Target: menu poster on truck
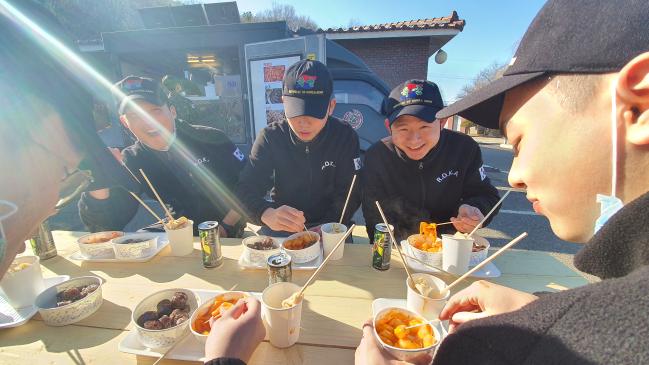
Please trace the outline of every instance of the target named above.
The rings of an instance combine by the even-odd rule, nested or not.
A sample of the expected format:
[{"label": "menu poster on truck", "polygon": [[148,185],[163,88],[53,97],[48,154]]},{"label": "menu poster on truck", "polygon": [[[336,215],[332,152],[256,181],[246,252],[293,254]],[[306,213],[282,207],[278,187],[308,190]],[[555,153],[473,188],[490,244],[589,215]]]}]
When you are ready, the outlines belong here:
[{"label": "menu poster on truck", "polygon": [[299,56],[284,57],[250,61],[250,74],[254,125],[254,129],[256,134],[270,123],[285,119],[284,112],[284,107],[282,103],[282,80],[285,72],[291,65],[300,60]]}]

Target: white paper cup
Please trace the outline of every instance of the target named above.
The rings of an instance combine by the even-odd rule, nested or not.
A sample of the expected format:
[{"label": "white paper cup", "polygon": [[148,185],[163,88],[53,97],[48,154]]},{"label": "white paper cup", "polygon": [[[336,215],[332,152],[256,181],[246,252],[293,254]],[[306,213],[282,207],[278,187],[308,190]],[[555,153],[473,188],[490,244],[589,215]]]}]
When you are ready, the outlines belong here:
[{"label": "white paper cup", "polygon": [[15,308],[21,308],[33,305],[37,296],[44,290],[44,284],[43,277],[40,265],[40,260],[38,256],[23,256],[15,258],[14,263],[27,263],[31,265],[23,269],[13,273],[6,273],[0,283],[0,287],[7,298],[10,305]]},{"label": "white paper cup", "polygon": [[300,331],[301,313],[303,300],[299,302],[296,306],[289,308],[282,308],[281,302],[288,298],[293,294],[300,290],[300,286],[290,282],[278,282],[267,287],[262,294],[262,316],[269,338],[270,343],[274,346],[280,348],[290,347],[296,343],[299,337]]},{"label": "white paper cup", "polygon": [[473,239],[467,239],[457,238],[452,235],[444,234],[442,236],[442,269],[453,274],[460,275],[467,273],[473,245]]},{"label": "white paper cup", "polygon": [[168,230],[165,226],[165,231],[167,234],[169,241],[169,245],[171,249],[171,256],[184,256],[188,255],[192,253],[194,249],[193,242],[193,221],[189,219],[188,223],[183,228],[172,230]]},{"label": "white paper cup", "polygon": [[[322,225],[321,229],[324,249],[324,256],[327,257],[332,251],[335,246],[344,236],[348,228],[345,225],[337,223],[329,223]],[[338,260],[342,258],[344,253],[344,249],[345,243],[342,243],[335,252],[330,259],[333,260]]]},{"label": "white paper cup", "polygon": [[[442,310],[447,302],[450,295],[448,290],[443,297],[436,299],[423,296],[416,290],[408,278],[406,278],[407,294],[407,309],[416,313],[428,320],[437,319]],[[412,274],[413,280],[424,279],[430,287],[436,288],[439,292],[447,286],[444,281],[432,275],[424,273],[416,273]]]}]

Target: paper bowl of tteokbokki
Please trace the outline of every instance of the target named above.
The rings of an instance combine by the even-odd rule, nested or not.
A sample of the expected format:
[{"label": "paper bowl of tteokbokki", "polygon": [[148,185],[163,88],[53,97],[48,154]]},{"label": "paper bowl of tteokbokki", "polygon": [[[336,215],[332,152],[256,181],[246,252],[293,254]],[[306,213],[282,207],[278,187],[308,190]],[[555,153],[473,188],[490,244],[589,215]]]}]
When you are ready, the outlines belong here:
[{"label": "paper bowl of tteokbokki", "polygon": [[406,361],[410,361],[419,360],[424,357],[428,356],[432,357],[438,345],[441,341],[440,333],[435,327],[429,324],[407,329],[407,327],[423,323],[427,321],[421,316],[411,311],[401,308],[391,307],[382,310],[375,314],[373,321],[374,329],[374,333],[377,340],[385,350],[399,360]]},{"label": "paper bowl of tteokbokki", "polygon": [[236,304],[238,300],[250,296],[246,292],[230,291],[219,294],[203,303],[193,314],[190,319],[190,328],[194,337],[204,344],[211,330],[210,321],[211,318],[217,319],[221,317],[225,312]]}]

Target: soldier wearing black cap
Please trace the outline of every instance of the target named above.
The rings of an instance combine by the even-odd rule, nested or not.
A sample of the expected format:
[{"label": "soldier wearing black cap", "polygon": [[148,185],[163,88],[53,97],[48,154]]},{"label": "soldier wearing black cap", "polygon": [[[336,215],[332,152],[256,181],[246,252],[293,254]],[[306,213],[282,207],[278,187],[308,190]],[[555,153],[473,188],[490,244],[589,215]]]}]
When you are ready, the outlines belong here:
[{"label": "soldier wearing black cap", "polygon": [[374,202],[379,201],[388,219],[394,226],[396,235],[399,240],[418,232],[420,222],[432,222],[439,223],[452,221],[456,229],[463,232],[470,232],[500,198],[485,173],[478,144],[471,137],[442,128],[435,114],[444,107],[438,86],[430,81],[408,80],[392,90],[383,107],[390,126],[391,135],[376,143],[367,151],[364,170],[363,209],[368,235],[372,241],[374,234],[374,226],[383,221]]},{"label": "soldier wearing black cap", "polygon": [[[449,320],[451,333],[438,348],[433,364],[649,364],[649,293],[649,26],[649,3],[645,0],[594,1],[588,0],[555,0],[547,3],[532,22],[504,76],[438,113],[438,119],[458,114],[487,127],[502,129],[514,147],[514,158],[509,175],[510,185],[525,190],[535,212],[547,217],[554,231],[560,238],[586,244],[575,256],[574,263],[579,270],[598,276],[601,281],[573,289],[537,296],[481,280],[452,296],[440,314],[440,320]],[[371,336],[372,327],[369,323],[364,329],[365,335],[357,352],[357,364],[372,364],[389,362]]]},{"label": "soldier wearing black cap", "polygon": [[[175,108],[169,104],[166,94],[159,82],[146,77],[129,76],[115,84],[123,96],[119,98],[118,113],[122,123],[137,139],[136,143],[120,152],[116,149],[110,149],[116,158],[138,177],[140,168],[154,184],[163,201],[172,206],[177,216],[183,215],[197,222],[216,220],[220,222],[219,227],[224,238],[240,236],[244,225],[235,209],[234,188],[238,181],[238,176],[245,163],[244,156],[222,131],[210,127],[193,125],[176,118]],[[80,217],[91,231],[120,230],[132,219],[138,208],[138,204],[125,189],[98,189],[83,194],[79,204]],[[150,196],[154,196],[146,184],[142,184],[134,193],[146,192]]]},{"label": "soldier wearing black cap", "polygon": [[[275,122],[263,129],[257,137],[252,149],[248,163],[242,172],[239,193],[241,200],[248,210],[249,219],[256,224],[264,225],[273,231],[286,233],[303,231],[305,225],[310,227],[329,222],[337,222],[340,218],[347,192],[354,174],[360,169],[359,146],[358,136],[350,126],[331,115],[336,103],[332,96],[333,84],[330,72],[325,65],[317,61],[302,60],[291,66],[286,72],[283,82],[283,100],[287,121]],[[357,193],[349,203],[343,223],[347,224],[360,203]],[[272,202],[263,199],[271,188]]]}]

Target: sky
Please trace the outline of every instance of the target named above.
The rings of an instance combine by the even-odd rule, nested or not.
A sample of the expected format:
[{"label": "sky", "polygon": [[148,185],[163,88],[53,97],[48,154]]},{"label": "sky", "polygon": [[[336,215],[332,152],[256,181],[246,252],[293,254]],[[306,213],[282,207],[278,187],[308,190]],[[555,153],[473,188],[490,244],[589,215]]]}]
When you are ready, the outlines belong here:
[{"label": "sky", "polygon": [[[447,103],[454,101],[461,88],[472,80],[481,71],[495,62],[508,63],[514,53],[516,47],[533,18],[543,5],[545,0],[415,0],[405,2],[381,0],[280,0],[276,3],[294,5],[297,14],[310,16],[323,30],[330,27],[347,27],[351,18],[363,25],[448,16],[454,9],[460,18],[466,21],[465,29],[442,48],[449,54],[445,64],[439,65],[430,57],[427,78],[438,84]],[[270,8],[274,0],[236,0],[240,12],[248,11],[257,12]]]}]

